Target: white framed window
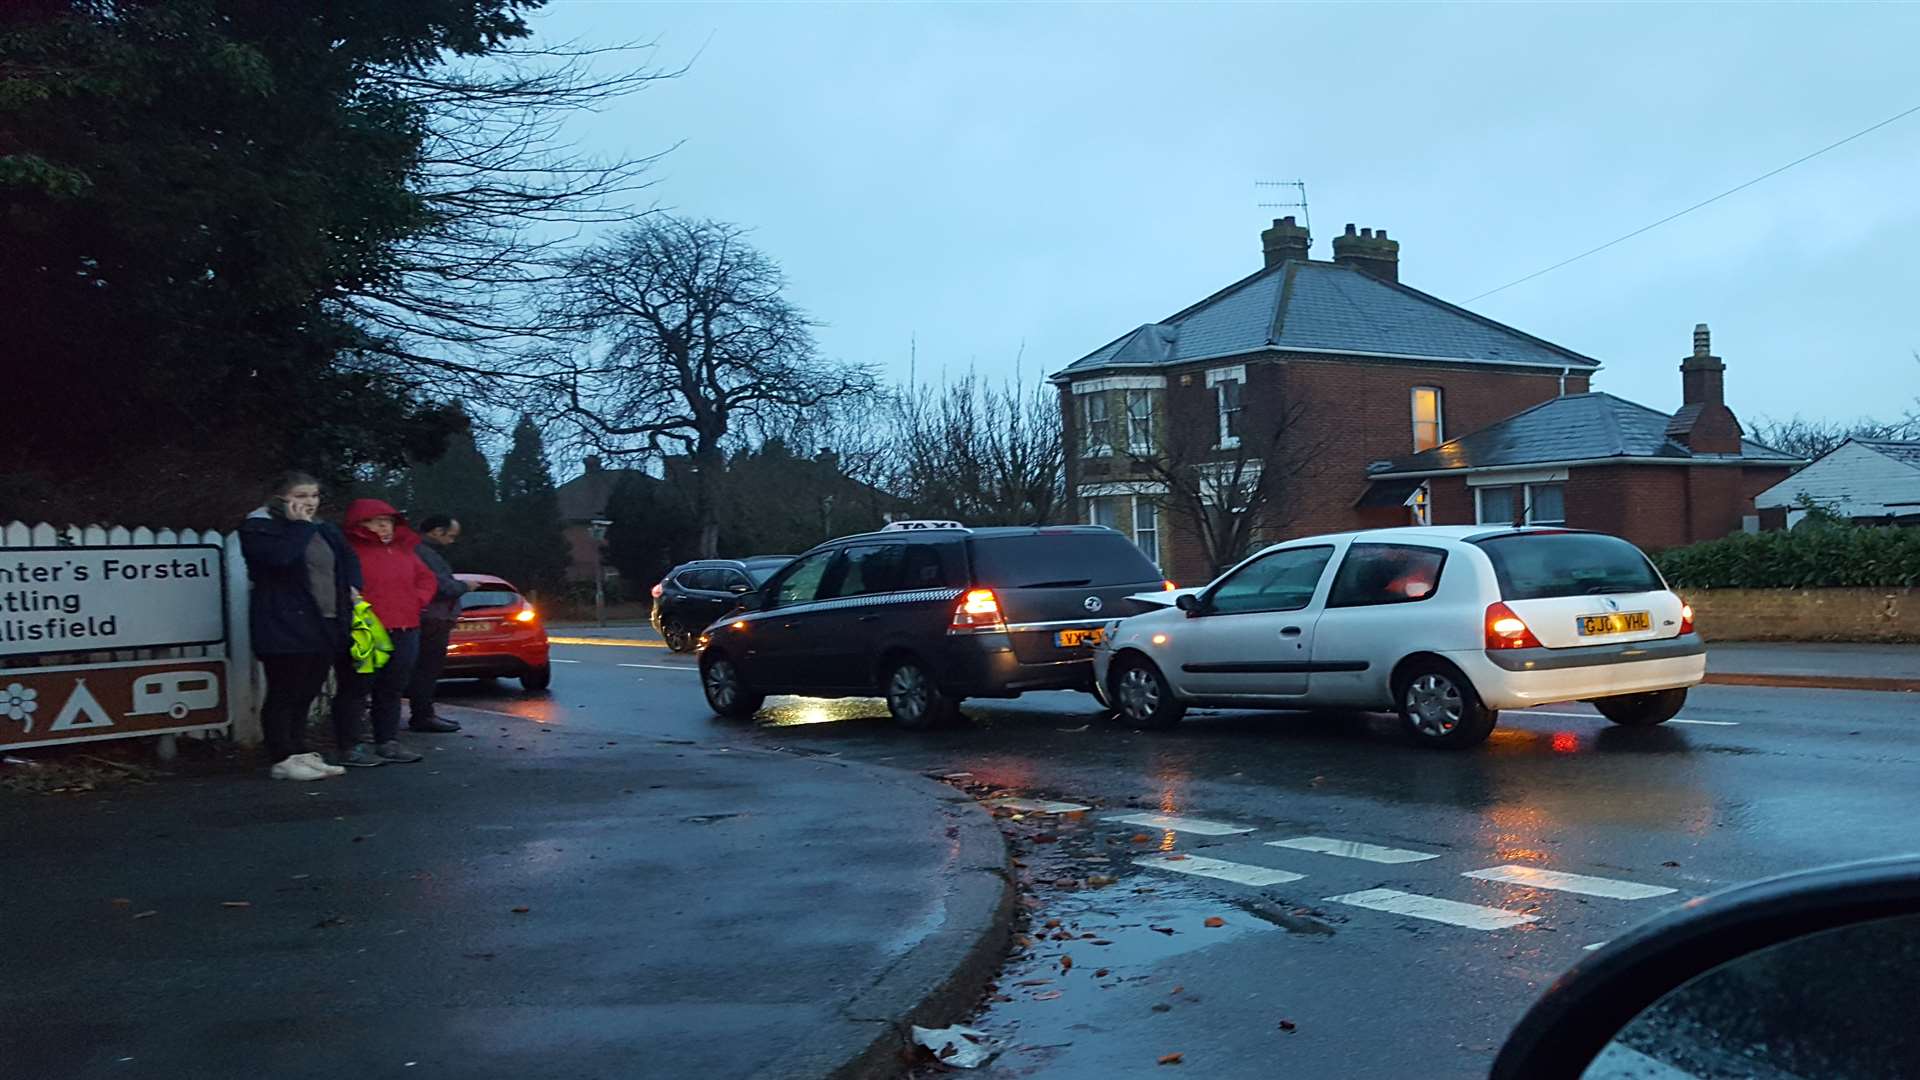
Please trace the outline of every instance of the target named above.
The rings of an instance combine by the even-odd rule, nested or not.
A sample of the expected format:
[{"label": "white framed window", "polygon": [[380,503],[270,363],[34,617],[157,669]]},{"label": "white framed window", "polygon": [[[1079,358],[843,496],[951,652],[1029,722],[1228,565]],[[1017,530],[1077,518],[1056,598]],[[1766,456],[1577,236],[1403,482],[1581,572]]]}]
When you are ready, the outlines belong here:
[{"label": "white framed window", "polygon": [[1414,452],[1418,453],[1433,448],[1445,441],[1442,390],[1436,387],[1413,387],[1411,393],[1411,412]]},{"label": "white framed window", "polygon": [[1483,486],[1476,488],[1477,524],[1510,525],[1517,523],[1533,525],[1564,525],[1566,521],[1564,484],[1560,482],[1534,483]]},{"label": "white framed window", "polygon": [[1431,488],[1429,483],[1421,483],[1409,496],[1406,504],[1410,509],[1412,523],[1417,526],[1428,526],[1432,524],[1431,501]]},{"label": "white framed window", "polygon": [[1088,515],[1088,523],[1111,528],[1124,532],[1120,518],[1120,508],[1122,503],[1127,501],[1125,497],[1111,496],[1104,496],[1087,499]]},{"label": "white framed window", "polygon": [[1218,425],[1216,448],[1223,449],[1236,448],[1240,445],[1244,389],[1246,381],[1245,365],[1210,370],[1207,376],[1207,385],[1214,393]]},{"label": "white framed window", "polygon": [[1086,498],[1086,523],[1112,528],[1131,539],[1156,566],[1160,566],[1160,543],[1161,531],[1158,506],[1152,496],[1111,495]]},{"label": "white framed window", "polygon": [[1149,499],[1135,496],[1133,510],[1133,540],[1156,566],[1161,566],[1158,515],[1158,507]]},{"label": "white framed window", "polygon": [[1080,396],[1081,414],[1082,456],[1088,458],[1109,456],[1112,452],[1110,419],[1108,409],[1109,400],[1107,394],[1095,392]]},{"label": "white framed window", "polygon": [[1131,389],[1126,391],[1128,447],[1130,453],[1137,456],[1150,455],[1154,449],[1154,391],[1145,389]]}]

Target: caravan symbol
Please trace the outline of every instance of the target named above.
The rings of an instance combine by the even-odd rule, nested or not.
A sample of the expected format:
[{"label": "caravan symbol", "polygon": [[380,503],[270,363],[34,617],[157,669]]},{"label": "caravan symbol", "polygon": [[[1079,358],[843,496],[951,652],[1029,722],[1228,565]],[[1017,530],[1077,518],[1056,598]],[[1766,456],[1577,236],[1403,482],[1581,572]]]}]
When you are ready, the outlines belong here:
[{"label": "caravan symbol", "polygon": [[218,676],[212,671],[179,671],[146,676],[137,680],[133,689],[133,716],[164,714],[176,720],[183,720],[191,712],[218,708],[220,704]]}]

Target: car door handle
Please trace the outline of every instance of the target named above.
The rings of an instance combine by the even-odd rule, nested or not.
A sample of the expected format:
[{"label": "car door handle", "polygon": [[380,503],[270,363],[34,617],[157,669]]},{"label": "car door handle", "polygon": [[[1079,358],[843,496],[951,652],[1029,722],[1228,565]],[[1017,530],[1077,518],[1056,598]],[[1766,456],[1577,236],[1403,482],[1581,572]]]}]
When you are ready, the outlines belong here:
[{"label": "car door handle", "polygon": [[1285,626],[1280,631],[1281,636],[1296,637],[1302,635],[1302,628],[1298,626]]}]

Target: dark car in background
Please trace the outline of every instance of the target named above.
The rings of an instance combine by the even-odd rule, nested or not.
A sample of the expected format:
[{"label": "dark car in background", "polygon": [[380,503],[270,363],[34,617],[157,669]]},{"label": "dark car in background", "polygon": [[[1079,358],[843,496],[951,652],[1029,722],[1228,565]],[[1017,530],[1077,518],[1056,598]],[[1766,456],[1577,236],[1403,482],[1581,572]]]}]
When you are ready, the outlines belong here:
[{"label": "dark car in background", "polygon": [[734,560],[698,560],[677,566],[652,588],[652,625],[674,652],[692,652],[700,632],[733,609],[743,596],[758,588],[794,558],[787,555],[766,555]]},{"label": "dark car in background", "polygon": [[966,528],[952,522],[895,522],[880,532],[836,539],[797,558],[747,598],[729,621],[711,627],[701,650],[702,677],[709,704],[721,716],[750,717],[771,693],[827,697],[884,696],[897,723],[910,729],[931,726],[955,716],[959,702],[968,697],[1011,698],[1031,690],[1093,690],[1091,654],[1110,620],[1145,609],[1129,596],[1171,588],[1140,548],[1115,530],[1101,526]]}]

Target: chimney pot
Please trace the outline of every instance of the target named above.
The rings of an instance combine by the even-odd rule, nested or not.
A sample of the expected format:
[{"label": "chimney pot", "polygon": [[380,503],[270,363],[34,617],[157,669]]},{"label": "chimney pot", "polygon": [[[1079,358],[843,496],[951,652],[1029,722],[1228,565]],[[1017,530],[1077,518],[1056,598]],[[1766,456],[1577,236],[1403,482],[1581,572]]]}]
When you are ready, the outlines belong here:
[{"label": "chimney pot", "polygon": [[1695,356],[1705,357],[1711,355],[1710,340],[1710,331],[1707,323],[1696,324],[1693,336],[1693,347]]},{"label": "chimney pot", "polygon": [[1360,236],[1365,239],[1371,239],[1373,236],[1373,230],[1370,228],[1362,228],[1360,232]]},{"label": "chimney pot", "polygon": [[1356,226],[1352,223],[1348,223],[1345,227],[1345,236],[1356,236]]},{"label": "chimney pot", "polygon": [[1310,257],[1311,239],[1307,229],[1299,225],[1293,216],[1274,220],[1272,227],[1262,232],[1261,236],[1265,268],[1272,268],[1290,260],[1303,261]]},{"label": "chimney pot", "polygon": [[1339,265],[1359,270],[1379,279],[1392,282],[1398,282],[1398,261],[1399,243],[1389,238],[1386,230],[1360,229],[1349,223],[1344,234],[1335,237],[1333,243],[1334,262]]}]

